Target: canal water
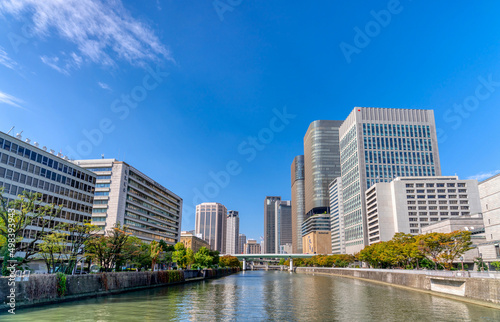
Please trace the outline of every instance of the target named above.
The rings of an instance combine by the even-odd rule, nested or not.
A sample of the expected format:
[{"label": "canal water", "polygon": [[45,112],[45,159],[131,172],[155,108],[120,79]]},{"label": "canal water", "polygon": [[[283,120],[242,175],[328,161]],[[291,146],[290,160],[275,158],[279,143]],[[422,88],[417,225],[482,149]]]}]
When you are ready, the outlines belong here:
[{"label": "canal water", "polygon": [[17,310],[16,316],[1,314],[0,321],[171,321],[500,321],[500,310],[485,307],[418,292],[347,278],[317,275],[292,274],[278,271],[250,271],[232,275],[224,278],[197,283],[133,292],[117,295],[21,310]]}]

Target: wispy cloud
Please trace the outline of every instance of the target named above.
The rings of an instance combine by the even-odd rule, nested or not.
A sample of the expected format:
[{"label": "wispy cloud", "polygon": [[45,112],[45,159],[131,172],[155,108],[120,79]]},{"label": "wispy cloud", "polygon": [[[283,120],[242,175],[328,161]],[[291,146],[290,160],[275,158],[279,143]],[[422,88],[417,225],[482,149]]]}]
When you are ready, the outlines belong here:
[{"label": "wispy cloud", "polygon": [[8,56],[7,52],[1,47],[0,48],[0,65],[2,65],[10,69],[15,69],[15,68],[17,65],[17,63]]},{"label": "wispy cloud", "polygon": [[98,85],[103,89],[112,91],[111,90],[111,89],[109,85],[105,83],[101,82],[98,82]]},{"label": "wispy cloud", "polygon": [[35,34],[45,38],[52,36],[53,30],[60,37],[76,45],[76,51],[56,61],[54,57],[50,58],[46,56],[42,61],[60,72],[69,73],[69,70],[78,68],[85,62],[89,62],[109,66],[115,65],[117,60],[123,60],[133,65],[143,65],[150,61],[173,60],[171,54],[160,41],[150,26],[132,17],[119,0],[113,0],[105,2],[100,0],[2,0],[0,4],[0,14],[9,14],[19,19],[29,16],[33,21]]},{"label": "wispy cloud", "polygon": [[474,175],[470,176],[466,179],[474,179],[480,181],[487,179],[495,175],[500,173],[500,170],[496,170],[488,172],[484,172]]},{"label": "wispy cloud", "polygon": [[6,93],[0,91],[0,104],[6,104],[19,108],[23,109],[25,108],[18,104],[24,103],[23,102],[23,101],[13,96]]}]

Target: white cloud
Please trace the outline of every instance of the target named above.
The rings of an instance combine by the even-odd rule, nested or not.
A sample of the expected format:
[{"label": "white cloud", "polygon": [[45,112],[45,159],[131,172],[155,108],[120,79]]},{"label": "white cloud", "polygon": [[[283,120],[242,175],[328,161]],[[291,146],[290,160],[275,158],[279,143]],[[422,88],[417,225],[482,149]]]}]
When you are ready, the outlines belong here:
[{"label": "white cloud", "polygon": [[111,89],[108,84],[102,82],[98,82],[98,85],[103,89],[112,91],[111,90]]},{"label": "white cloud", "polygon": [[0,47],[0,65],[2,65],[10,69],[14,69],[17,65],[17,63],[9,57],[8,58],[8,54],[4,51],[2,47]]},{"label": "white cloud", "polygon": [[23,103],[23,101],[13,96],[6,93],[0,91],[0,104],[2,103],[10,105],[16,107],[24,109],[25,108],[18,104]]},{"label": "white cloud", "polygon": [[79,68],[85,61],[103,65],[115,65],[115,59],[123,60],[133,65],[142,65],[149,61],[158,61],[164,59],[173,60],[170,53],[160,41],[151,28],[144,23],[132,17],[119,0],[104,1],[100,0],[4,0],[0,2],[0,14],[9,14],[18,19],[25,18],[28,14],[33,20],[35,34],[44,37],[49,37],[54,30],[58,36],[76,45],[77,50],[59,61],[55,62],[55,57],[42,59],[46,64],[63,73],[68,73],[70,68]]},{"label": "white cloud", "polygon": [[480,181],[482,181],[491,177],[495,175],[500,173],[500,170],[493,170],[495,171],[486,172],[486,173],[484,172],[474,175],[468,177],[467,179],[474,179]]}]

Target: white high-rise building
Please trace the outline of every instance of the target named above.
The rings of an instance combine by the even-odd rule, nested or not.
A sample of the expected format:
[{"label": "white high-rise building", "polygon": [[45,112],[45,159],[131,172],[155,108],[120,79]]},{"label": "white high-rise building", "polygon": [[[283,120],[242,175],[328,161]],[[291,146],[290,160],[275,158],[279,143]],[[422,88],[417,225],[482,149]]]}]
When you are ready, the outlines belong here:
[{"label": "white high-rise building", "polygon": [[206,203],[203,203],[196,206],[195,229],[195,234],[201,234],[203,239],[209,243],[212,250],[216,250],[222,253],[226,253],[226,238],[227,208],[222,204],[214,202],[210,202]]},{"label": "white high-rise building", "polygon": [[387,241],[393,238],[394,234],[400,232],[410,234],[421,234],[423,228],[431,224],[444,220],[481,213],[481,207],[477,180],[460,180],[455,176],[443,176],[439,177],[399,177],[389,183],[376,183],[366,191],[369,245],[382,241]]},{"label": "white high-rise building", "polygon": [[226,241],[226,251],[225,249],[226,254],[238,254],[239,248],[239,216],[238,211],[230,210],[228,213],[227,218]]},{"label": "white high-rise building", "polygon": [[118,224],[127,226],[127,231],[145,241],[163,240],[172,246],[180,240],[182,213],[182,199],[171,191],[167,189],[138,170],[124,162],[114,159],[74,160],[73,162],[79,166],[95,173],[97,177],[92,216],[92,223],[101,227],[106,231]]},{"label": "white high-rise building", "polygon": [[478,246],[484,260],[489,262],[494,261],[500,261],[500,178],[500,174],[498,174],[479,183],[479,191],[483,215],[486,241],[483,245]]},{"label": "white high-rise building", "polygon": [[441,172],[433,110],[390,109],[386,108],[368,108],[356,107],[350,114],[340,127],[340,150],[342,181],[342,191],[344,218],[344,231],[347,253],[356,253],[369,244],[367,214],[365,202],[365,191],[377,182],[391,182],[395,177],[416,176],[440,176]]},{"label": "white high-rise building", "polygon": [[329,186],[330,206],[330,217],[331,221],[330,225],[331,229],[332,254],[345,254],[346,250],[345,247],[344,224],[343,208],[342,197],[342,178],[338,177],[331,182]]}]

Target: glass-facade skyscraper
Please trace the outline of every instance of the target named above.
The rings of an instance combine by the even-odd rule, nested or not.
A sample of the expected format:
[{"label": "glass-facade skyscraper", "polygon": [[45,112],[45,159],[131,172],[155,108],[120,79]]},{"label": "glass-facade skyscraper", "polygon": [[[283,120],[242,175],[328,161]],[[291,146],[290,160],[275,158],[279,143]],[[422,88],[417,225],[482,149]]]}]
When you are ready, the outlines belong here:
[{"label": "glass-facade skyscraper", "polygon": [[434,115],[432,110],[391,109],[385,108],[364,108],[356,107],[349,115],[340,128],[340,154],[342,171],[342,188],[344,233],[347,253],[354,253],[364,248],[368,243],[368,238],[365,200],[365,191],[372,185],[378,182],[391,182],[395,177],[416,176],[440,176],[441,172]]},{"label": "glass-facade skyscraper", "polygon": [[280,250],[276,248],[277,235],[276,232],[277,225],[276,210],[276,203],[279,203],[281,201],[281,197],[277,196],[266,196],[264,203],[264,248],[263,253],[268,254],[275,254]]},{"label": "glass-facade skyscraper", "polygon": [[339,141],[339,129],[344,121],[330,120],[318,120],[311,123],[304,138],[304,151],[305,193],[305,219],[314,214],[318,214],[329,213],[329,186],[330,182],[341,175],[341,171]]},{"label": "glass-facade skyscraper", "polygon": [[304,220],[305,212],[305,202],[304,179],[304,155],[299,155],[294,158],[291,167],[291,189],[292,195],[291,199],[292,233],[292,245],[293,253],[302,253],[302,240],[301,227]]}]

